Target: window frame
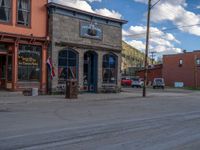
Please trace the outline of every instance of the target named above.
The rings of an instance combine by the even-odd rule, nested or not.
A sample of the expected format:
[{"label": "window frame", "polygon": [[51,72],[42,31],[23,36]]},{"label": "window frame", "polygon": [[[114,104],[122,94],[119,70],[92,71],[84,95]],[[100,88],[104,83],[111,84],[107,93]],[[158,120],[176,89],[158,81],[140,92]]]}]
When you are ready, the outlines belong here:
[{"label": "window frame", "polygon": [[25,10],[21,10],[23,11],[27,11],[25,12],[29,13],[29,21],[28,26],[24,24],[19,24],[18,21],[18,11],[19,13],[18,5],[18,1],[20,0],[16,0],[16,26],[21,27],[27,28],[31,28],[32,22],[32,0],[29,0],[30,4],[30,10],[29,11]]},{"label": "window frame", "polygon": [[10,11],[10,15],[9,18],[10,16],[9,21],[6,21],[0,20],[0,24],[12,25],[13,23],[13,19],[12,21],[13,17],[13,0],[10,0],[10,9],[9,7]]},{"label": "window frame", "polygon": [[[67,48],[68,49],[63,49],[58,52],[58,83],[60,83],[69,79],[71,78],[64,79],[64,80],[61,78],[60,77],[59,69],[61,68],[65,68],[64,67],[68,69],[69,68],[74,66],[69,66],[69,62],[70,60],[74,60],[74,59],[70,58],[71,59],[68,59],[69,55],[69,52],[71,52],[75,54],[75,62],[76,63],[75,66],[76,73],[75,74],[75,78],[73,79],[78,79],[79,74],[78,76],[79,64],[79,56],[78,52],[73,49]],[[61,59],[59,58],[63,59],[65,58],[67,62],[66,65],[67,66],[61,65],[59,64],[60,60]],[[67,52],[67,56],[65,57],[61,56],[60,58],[60,54],[62,52],[65,51]]]},{"label": "window frame", "polygon": [[[40,82],[42,78],[42,46],[40,45],[35,45],[23,44],[19,44],[18,49],[18,64],[17,62],[18,66],[17,68],[18,70],[18,78],[17,78],[19,82]],[[27,65],[23,65],[19,64],[19,58],[20,46],[25,46],[23,47],[27,46],[34,47],[37,49],[38,48],[40,48],[39,54],[40,52],[40,58],[39,56],[40,61],[38,66],[40,71],[39,72],[39,79],[31,79],[33,80],[29,79],[20,79],[19,77],[20,67],[25,68],[26,68],[26,72],[29,72],[30,69],[36,68],[36,66],[32,65],[31,66]],[[33,50],[33,48],[30,49]],[[30,54],[29,55],[30,57]]]},{"label": "window frame", "polygon": [[[102,60],[103,58],[102,63],[102,83],[105,84],[117,84],[118,76],[118,56],[113,53],[106,53],[108,54],[104,54]],[[115,78],[114,82],[110,82],[110,80],[110,79],[109,80],[109,81],[104,81],[104,70],[111,70],[114,69],[115,73]],[[112,68],[109,62],[109,67],[104,68],[104,61],[105,63],[104,58],[107,56],[109,56],[110,59],[110,56],[113,56],[115,60],[115,66],[116,67]],[[111,76],[109,73],[109,78],[110,78],[111,78]]]},{"label": "window frame", "polygon": [[179,67],[182,67],[184,62],[183,59],[179,59]]},{"label": "window frame", "polygon": [[200,66],[200,58],[197,58],[196,61],[196,65],[199,66]]}]

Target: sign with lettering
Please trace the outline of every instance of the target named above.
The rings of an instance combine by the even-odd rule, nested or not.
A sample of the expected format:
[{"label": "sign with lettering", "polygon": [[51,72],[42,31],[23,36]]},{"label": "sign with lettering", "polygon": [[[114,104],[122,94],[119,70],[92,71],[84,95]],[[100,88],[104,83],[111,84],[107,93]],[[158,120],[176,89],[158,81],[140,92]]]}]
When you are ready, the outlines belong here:
[{"label": "sign with lettering", "polygon": [[25,65],[38,66],[39,64],[38,58],[40,58],[40,53],[35,51],[23,51],[23,50],[19,52],[18,61],[19,61],[19,65]]},{"label": "sign with lettering", "polygon": [[102,38],[102,33],[103,35],[101,27],[96,23],[92,22],[91,23],[85,22],[81,22],[80,25],[80,35],[81,37],[90,38],[97,39],[101,40]]}]

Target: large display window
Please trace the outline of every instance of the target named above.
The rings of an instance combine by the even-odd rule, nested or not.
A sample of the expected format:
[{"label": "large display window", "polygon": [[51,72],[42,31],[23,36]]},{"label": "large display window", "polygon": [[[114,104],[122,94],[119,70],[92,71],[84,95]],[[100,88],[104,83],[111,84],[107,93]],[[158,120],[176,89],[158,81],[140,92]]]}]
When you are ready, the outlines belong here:
[{"label": "large display window", "polygon": [[113,55],[115,54],[109,53],[111,54],[107,54],[103,56],[103,83],[116,83],[117,79],[117,56]]},{"label": "large display window", "polygon": [[77,70],[78,66],[77,55],[78,57],[77,53],[72,50],[63,50],[59,52],[59,56],[58,60],[59,58],[58,65],[58,71],[59,83],[64,81],[68,79],[76,79],[77,77]]},{"label": "large display window", "polygon": [[41,64],[41,54],[42,48],[41,46],[23,45],[19,45],[18,56],[18,80],[21,81],[38,81],[40,80]]}]

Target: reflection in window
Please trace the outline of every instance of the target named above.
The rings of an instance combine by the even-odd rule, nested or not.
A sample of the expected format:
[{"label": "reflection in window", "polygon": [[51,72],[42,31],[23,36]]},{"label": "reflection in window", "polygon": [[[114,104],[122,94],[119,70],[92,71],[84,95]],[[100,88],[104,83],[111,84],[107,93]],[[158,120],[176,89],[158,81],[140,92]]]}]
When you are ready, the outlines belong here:
[{"label": "reflection in window", "polygon": [[0,21],[5,22],[9,22],[11,17],[10,18],[11,14],[11,0],[0,0]]},{"label": "reflection in window", "polygon": [[182,67],[183,63],[183,60],[181,58],[179,61],[179,67]]},{"label": "reflection in window", "polygon": [[199,65],[200,65],[200,58],[197,58],[196,60],[196,64]]},{"label": "reflection in window", "polygon": [[17,23],[20,25],[29,26],[30,24],[30,0],[18,0],[18,5],[17,3],[18,8],[18,12],[17,15],[18,13]]},{"label": "reflection in window", "polygon": [[41,62],[41,50],[42,50],[40,46],[22,45],[19,46],[18,59],[18,79],[21,81],[38,81],[40,80]]},{"label": "reflection in window", "polygon": [[65,81],[65,80],[69,79],[73,79],[77,78],[77,55],[74,51],[70,50],[63,50],[59,52],[59,56],[58,60],[59,58],[58,65],[58,70],[59,82]]},{"label": "reflection in window", "polygon": [[111,54],[107,54],[103,56],[103,82],[106,83],[116,83],[117,77],[117,57],[115,55]]}]

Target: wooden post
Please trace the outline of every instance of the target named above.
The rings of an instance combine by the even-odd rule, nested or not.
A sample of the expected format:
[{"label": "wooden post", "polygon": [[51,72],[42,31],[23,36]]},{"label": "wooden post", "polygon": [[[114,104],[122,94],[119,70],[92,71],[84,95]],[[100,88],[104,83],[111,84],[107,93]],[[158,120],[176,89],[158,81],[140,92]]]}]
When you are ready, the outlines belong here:
[{"label": "wooden post", "polygon": [[18,42],[16,42],[14,43],[13,56],[13,60],[12,65],[13,63],[12,68],[13,72],[12,77],[12,90],[15,91],[17,90],[17,86],[18,74],[18,46],[19,46]]},{"label": "wooden post", "polygon": [[42,62],[41,67],[41,78],[40,89],[44,95],[45,94],[47,93],[47,84],[46,86],[47,82],[47,67],[46,63],[47,59],[47,46],[43,45],[42,48],[42,59],[41,64]]},{"label": "wooden post", "polygon": [[150,18],[151,4],[151,0],[149,0],[148,5],[148,9],[147,24],[147,28],[146,39],[146,43],[145,58],[145,69],[144,67],[145,71],[144,80],[143,93],[143,97],[146,97],[146,90],[147,80],[147,76],[148,62],[147,63],[148,55],[149,41],[149,37],[150,23]]}]

